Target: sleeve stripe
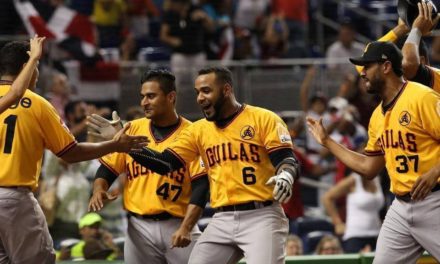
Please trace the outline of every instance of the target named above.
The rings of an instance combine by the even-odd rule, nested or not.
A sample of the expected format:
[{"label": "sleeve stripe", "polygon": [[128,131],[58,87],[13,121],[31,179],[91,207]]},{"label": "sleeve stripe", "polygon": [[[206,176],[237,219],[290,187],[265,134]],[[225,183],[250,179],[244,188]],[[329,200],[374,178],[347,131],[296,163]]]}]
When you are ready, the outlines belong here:
[{"label": "sleeve stripe", "polygon": [[65,147],[60,151],[57,154],[56,152],[56,156],[60,157],[62,156],[71,149],[77,145],[77,141],[75,140],[74,140]]},{"label": "sleeve stripe", "polygon": [[186,162],[180,157],[180,155],[173,151],[173,150],[169,148],[165,149],[167,150],[171,153],[178,159],[179,159],[182,164],[186,166]]},{"label": "sleeve stripe", "polygon": [[368,156],[382,156],[384,155],[383,151],[370,151],[364,150],[364,154]]},{"label": "sleeve stripe", "polygon": [[267,150],[268,154],[269,154],[275,151],[282,149],[292,149],[293,151],[293,146],[277,146],[279,147],[275,147]]},{"label": "sleeve stripe", "polygon": [[117,176],[121,174],[115,170],[101,158],[99,160],[102,165],[103,165],[113,173]]},{"label": "sleeve stripe", "polygon": [[206,172],[203,172],[199,173],[190,177],[190,181],[192,181],[200,178],[206,176],[206,177],[208,176]]}]

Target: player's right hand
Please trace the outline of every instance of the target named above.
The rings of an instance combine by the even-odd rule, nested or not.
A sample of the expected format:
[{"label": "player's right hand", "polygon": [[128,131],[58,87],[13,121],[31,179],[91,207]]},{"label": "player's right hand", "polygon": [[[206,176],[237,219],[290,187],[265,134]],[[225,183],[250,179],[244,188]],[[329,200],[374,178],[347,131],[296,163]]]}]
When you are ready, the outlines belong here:
[{"label": "player's right hand", "polygon": [[191,242],[191,238],[190,231],[188,231],[183,228],[179,228],[172,236],[172,243],[171,248],[177,247],[180,248],[187,247]]},{"label": "player's right hand", "polygon": [[111,140],[123,127],[122,123],[117,111],[112,111],[112,120],[108,120],[96,114],[92,114],[92,115],[87,117],[88,134],[94,136],[99,139],[104,140]]},{"label": "player's right hand", "polygon": [[89,202],[88,209],[89,212],[92,211],[96,212],[102,209],[105,203],[113,201],[119,196],[115,195],[114,195],[102,190],[98,190],[94,192]]},{"label": "player's right hand", "polygon": [[30,58],[31,59],[35,60],[39,60],[41,58],[43,51],[43,43],[45,39],[45,37],[38,37],[38,35],[35,35],[34,37],[30,39],[30,51],[27,52]]},{"label": "player's right hand", "polygon": [[146,146],[149,142],[149,141],[148,137],[144,136],[138,136],[128,135],[125,133],[131,125],[131,123],[126,123],[123,128],[114,136],[113,141],[116,145],[116,152],[126,152],[124,153],[133,152],[138,152],[142,151],[142,148]]},{"label": "player's right hand", "polygon": [[431,30],[435,27],[438,22],[440,18],[440,16],[435,17],[435,19],[432,18],[432,11],[433,7],[431,2],[426,3],[425,1],[422,1],[417,4],[418,6],[419,13],[417,18],[415,19],[413,23],[412,28],[418,28],[423,36],[430,34]]},{"label": "player's right hand", "polygon": [[325,128],[324,127],[322,122],[322,118],[321,118],[318,120],[308,117],[306,118],[307,122],[307,125],[308,129],[311,133],[315,139],[319,144],[324,145],[329,136]]}]

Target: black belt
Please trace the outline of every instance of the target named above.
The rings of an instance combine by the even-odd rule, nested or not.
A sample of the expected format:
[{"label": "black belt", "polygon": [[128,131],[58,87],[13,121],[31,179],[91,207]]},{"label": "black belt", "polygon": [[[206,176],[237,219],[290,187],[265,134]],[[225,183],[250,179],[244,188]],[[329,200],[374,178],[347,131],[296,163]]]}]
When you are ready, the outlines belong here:
[{"label": "black belt", "polygon": [[[412,194],[408,193],[404,195],[395,195],[396,198],[404,202],[410,202],[411,200],[411,195]],[[440,190],[440,184],[437,184],[431,191],[431,192],[435,192],[439,190]]]},{"label": "black belt", "polygon": [[167,212],[159,213],[160,214],[148,215],[142,215],[131,212],[128,212],[128,215],[131,216],[142,219],[147,219],[151,220],[158,221],[168,220],[174,217],[174,216]]},{"label": "black belt", "polygon": [[234,205],[230,205],[216,208],[217,213],[218,212],[235,211],[239,211],[252,210],[261,208],[272,205],[274,203],[271,201],[258,202],[256,201],[251,201],[251,202],[240,204]]}]

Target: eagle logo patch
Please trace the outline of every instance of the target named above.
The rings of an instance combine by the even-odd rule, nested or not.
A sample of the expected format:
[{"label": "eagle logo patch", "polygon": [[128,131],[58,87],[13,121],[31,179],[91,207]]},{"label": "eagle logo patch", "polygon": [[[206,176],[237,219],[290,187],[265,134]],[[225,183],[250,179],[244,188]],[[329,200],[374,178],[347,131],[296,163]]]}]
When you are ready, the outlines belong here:
[{"label": "eagle logo patch", "polygon": [[253,138],[255,134],[255,132],[254,128],[249,125],[245,125],[241,130],[240,134],[241,138],[245,140],[249,140]]},{"label": "eagle logo patch", "polygon": [[399,122],[402,126],[406,126],[410,124],[411,120],[411,116],[408,111],[404,111],[400,114],[399,118]]}]

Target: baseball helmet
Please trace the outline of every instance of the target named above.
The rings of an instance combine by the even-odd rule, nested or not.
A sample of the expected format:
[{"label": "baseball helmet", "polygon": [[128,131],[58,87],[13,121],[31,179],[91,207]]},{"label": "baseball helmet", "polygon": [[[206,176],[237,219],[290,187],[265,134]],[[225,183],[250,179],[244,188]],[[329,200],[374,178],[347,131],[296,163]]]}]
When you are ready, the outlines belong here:
[{"label": "baseball helmet", "polygon": [[432,15],[433,20],[437,15],[438,10],[433,1],[431,0],[398,0],[398,4],[397,9],[399,17],[410,27],[411,27],[415,19],[417,18],[418,14],[418,10],[417,3],[421,2],[422,1],[428,3],[430,2],[433,6]]}]

